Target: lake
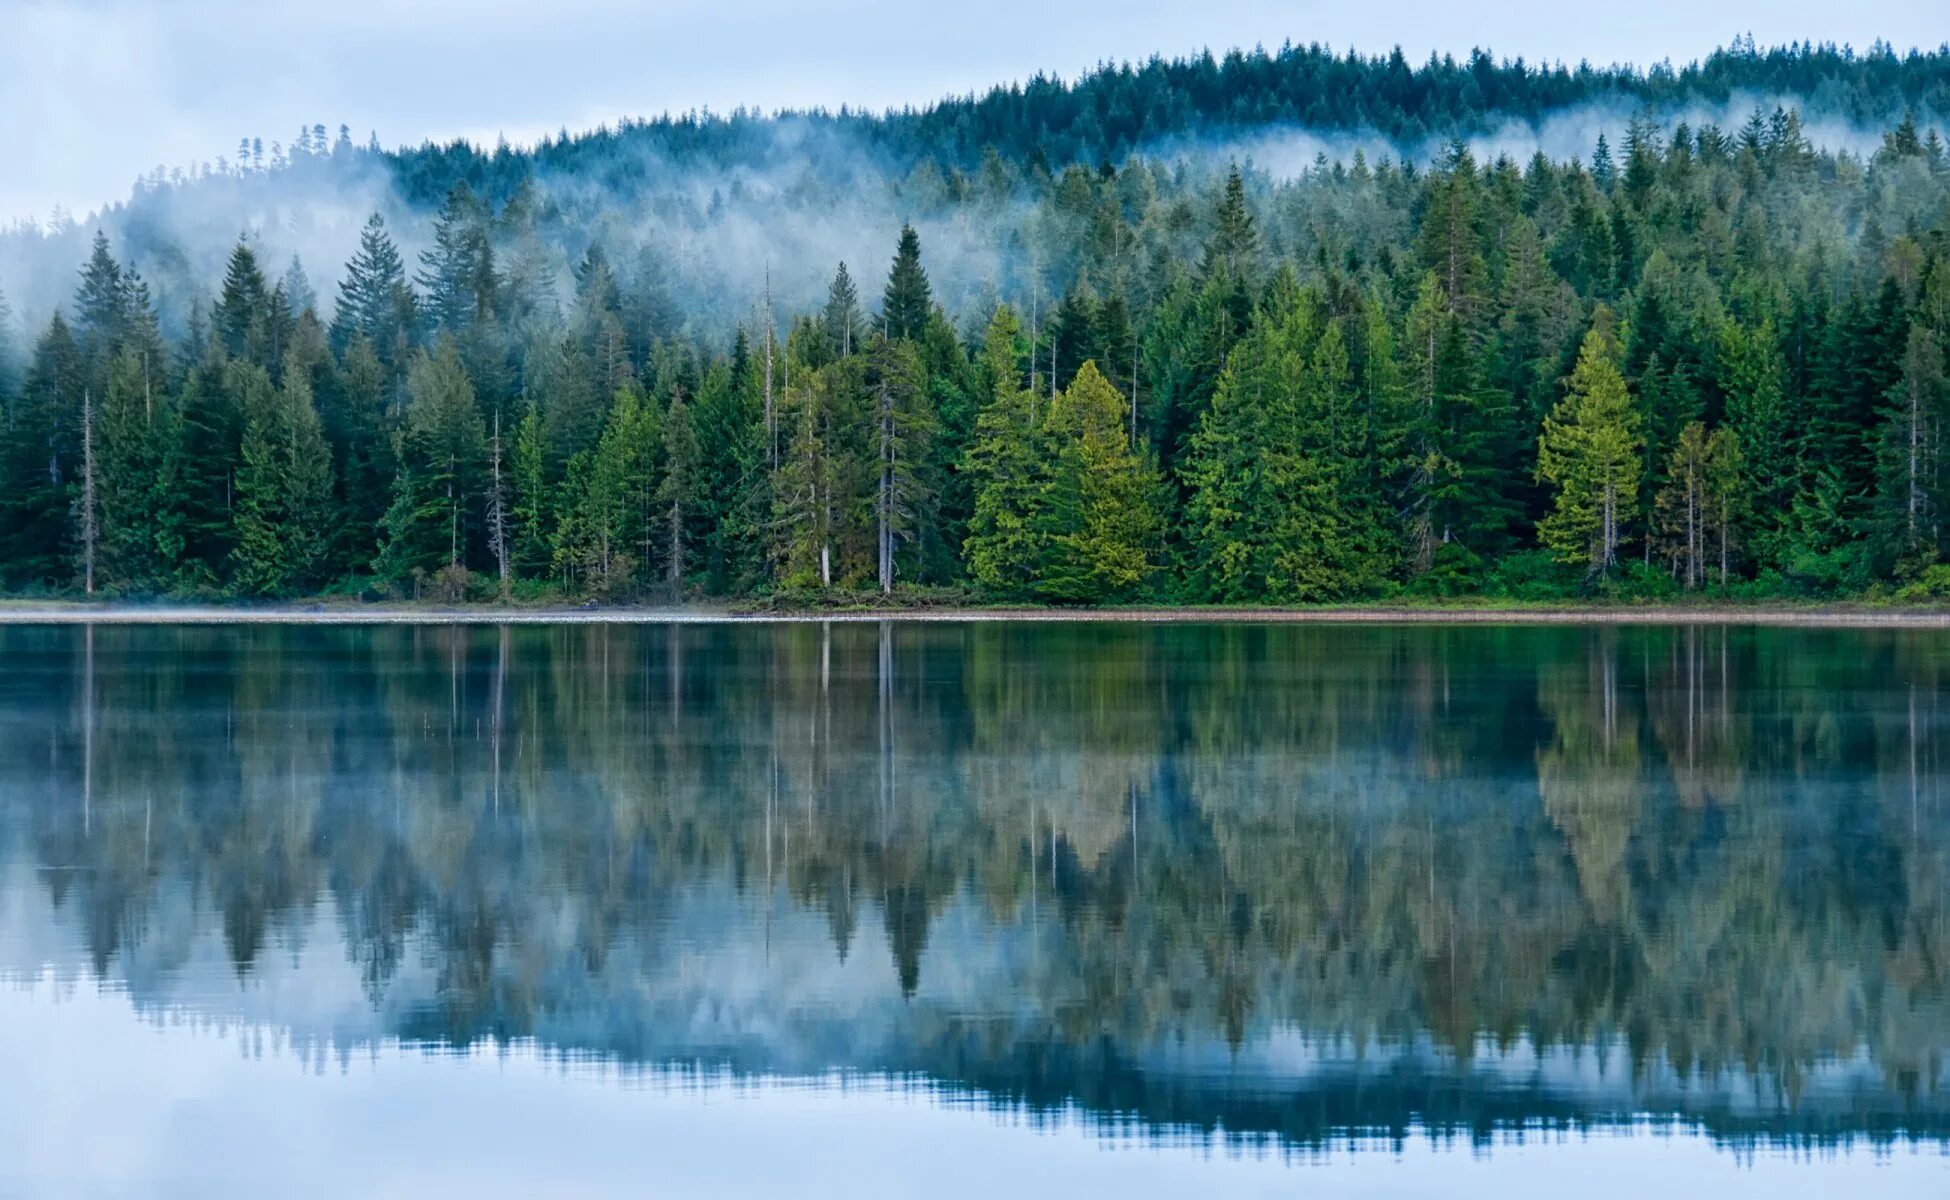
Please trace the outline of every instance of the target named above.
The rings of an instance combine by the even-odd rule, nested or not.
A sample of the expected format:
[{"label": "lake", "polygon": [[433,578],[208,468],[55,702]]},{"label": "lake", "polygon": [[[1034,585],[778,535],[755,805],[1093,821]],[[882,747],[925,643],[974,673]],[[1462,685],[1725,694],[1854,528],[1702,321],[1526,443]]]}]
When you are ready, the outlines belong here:
[{"label": "lake", "polygon": [[1639,1196],[1663,1186],[1738,1195],[1942,1195],[1950,1185],[1950,632],[1803,628],[814,622],[553,626],[0,626],[0,1195],[1295,1195]]}]

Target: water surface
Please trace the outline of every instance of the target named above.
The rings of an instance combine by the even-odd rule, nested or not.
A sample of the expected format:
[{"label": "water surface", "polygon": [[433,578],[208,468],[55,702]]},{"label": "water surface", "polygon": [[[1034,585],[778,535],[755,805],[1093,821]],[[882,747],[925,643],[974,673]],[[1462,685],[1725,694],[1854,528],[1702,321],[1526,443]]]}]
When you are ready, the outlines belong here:
[{"label": "water surface", "polygon": [[1950,1178],[1950,815],[1945,809],[1950,633],[1906,630],[903,623],[527,627],[0,627],[0,1194],[496,1194],[640,1192],[843,1195],[1358,1191],[1367,1194],[1639,1194],[1663,1180],[1745,1194],[1940,1194]]}]

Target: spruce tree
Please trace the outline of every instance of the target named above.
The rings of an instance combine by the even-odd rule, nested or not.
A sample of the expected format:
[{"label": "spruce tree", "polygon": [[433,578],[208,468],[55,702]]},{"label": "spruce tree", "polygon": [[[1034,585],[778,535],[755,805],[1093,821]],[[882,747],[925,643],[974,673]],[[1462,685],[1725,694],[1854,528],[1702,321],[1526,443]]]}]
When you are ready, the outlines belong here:
[{"label": "spruce tree", "polygon": [[888,339],[919,339],[933,313],[929,280],[920,262],[920,245],[918,235],[910,224],[903,224],[883,300],[881,327]]},{"label": "spruce tree", "polygon": [[1551,512],[1538,526],[1538,540],[1562,562],[1584,564],[1590,576],[1604,575],[1615,568],[1626,521],[1636,509],[1642,467],[1637,415],[1619,366],[1622,350],[1601,322],[1586,336],[1565,397],[1547,419],[1539,442],[1538,476],[1556,486]]},{"label": "spruce tree", "polygon": [[279,338],[282,315],[273,309],[272,295],[254,253],[246,241],[239,239],[229,259],[214,315],[214,325],[225,355],[271,370],[271,358]]},{"label": "spruce tree", "polygon": [[422,352],[412,361],[405,384],[409,400],[400,446],[400,482],[385,521],[385,538],[374,571],[395,584],[446,570],[451,578],[463,574],[473,533],[479,527],[477,512],[484,490],[480,484],[486,465],[486,428],[454,341],[443,338],[431,353]]},{"label": "spruce tree", "polygon": [[1047,539],[1039,519],[1049,480],[1049,464],[1044,460],[1040,426],[1034,395],[1023,385],[1021,329],[1012,310],[1000,305],[992,316],[984,337],[982,360],[992,391],[977,416],[974,432],[964,456],[963,471],[970,477],[974,506],[962,552],[969,578],[983,590],[1002,599],[1032,596],[1048,551]]},{"label": "spruce tree", "polygon": [[348,344],[355,333],[363,334],[381,363],[392,373],[403,369],[418,326],[417,302],[408,283],[404,263],[379,213],[372,213],[361,232],[359,248],[345,268],[332,327],[332,343],[341,348]]},{"label": "spruce tree", "polygon": [[653,502],[663,525],[664,581],[672,599],[681,599],[691,560],[689,525],[702,499],[699,489],[702,473],[699,441],[692,417],[692,408],[681,389],[673,393],[662,424],[662,471]]},{"label": "spruce tree", "polygon": [[881,338],[872,348],[869,387],[873,404],[875,476],[873,499],[876,546],[876,578],[881,594],[891,594],[895,581],[898,544],[913,541],[928,518],[930,490],[925,474],[930,441],[939,426],[930,401],[926,373],[918,351],[912,343]]},{"label": "spruce tree", "polygon": [[[857,291],[843,260],[838,266],[828,290],[828,298],[822,315],[823,327],[832,357],[844,357],[858,351],[865,342],[866,322],[859,306]],[[915,244],[916,267],[918,271],[918,238]],[[924,275],[921,280],[924,298],[926,283]]]},{"label": "spruce tree", "polygon": [[1162,485],[1149,458],[1129,445],[1122,398],[1095,367],[1087,361],[1070,387],[1053,399],[1043,431],[1051,454],[1051,483],[1037,518],[1049,543],[1049,553],[1035,586],[1043,597],[1061,603],[1097,603],[1141,598],[1160,564],[1163,530]]}]

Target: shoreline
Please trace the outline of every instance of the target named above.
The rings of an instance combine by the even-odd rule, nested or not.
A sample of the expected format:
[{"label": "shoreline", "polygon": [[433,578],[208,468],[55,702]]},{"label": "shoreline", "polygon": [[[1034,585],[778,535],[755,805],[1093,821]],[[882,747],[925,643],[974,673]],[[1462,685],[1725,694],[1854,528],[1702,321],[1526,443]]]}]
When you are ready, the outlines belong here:
[{"label": "shoreline", "polygon": [[1950,629],[1950,606],[1886,607],[1841,604],[1821,605],[1474,606],[1270,608],[1175,607],[1082,609],[945,607],[939,608],[750,611],[724,607],[555,607],[431,606],[411,604],[302,604],[265,606],[92,604],[64,601],[0,602],[0,625],[521,625],[578,624],[790,624],[902,622],[973,623],[977,622],[1183,624],[1680,625],[1861,628]]}]

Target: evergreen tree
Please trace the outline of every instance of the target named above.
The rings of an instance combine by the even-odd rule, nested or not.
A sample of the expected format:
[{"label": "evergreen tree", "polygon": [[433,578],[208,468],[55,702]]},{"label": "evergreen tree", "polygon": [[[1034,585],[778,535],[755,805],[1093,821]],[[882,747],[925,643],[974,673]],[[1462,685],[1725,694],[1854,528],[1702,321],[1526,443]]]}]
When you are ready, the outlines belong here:
[{"label": "evergreen tree", "polygon": [[246,595],[275,595],[310,589],[323,582],[319,567],[328,560],[332,477],[329,449],[313,401],[308,377],[304,371],[287,369],[282,387],[275,388],[263,368],[242,362],[229,365],[230,389],[239,399],[245,422],[235,486],[233,576],[236,588]]},{"label": "evergreen tree", "polygon": [[172,476],[170,405],[157,404],[137,354],[124,350],[112,364],[97,427],[101,552],[99,565],[104,587],[111,591],[160,591],[171,581],[180,548],[171,544],[169,513],[175,501],[175,481]]},{"label": "evergreen tree", "polygon": [[656,447],[654,413],[633,385],[617,391],[595,449],[578,453],[570,462],[566,479],[567,497],[554,543],[555,565],[571,579],[580,580],[595,595],[612,596],[624,590],[640,562],[630,552],[640,547],[646,558],[654,532],[652,469]]},{"label": "evergreen tree", "polygon": [[21,394],[9,410],[6,426],[0,429],[0,567],[11,587],[64,584],[72,578],[74,490],[80,467],[80,418],[85,382],[81,354],[67,322],[57,313],[36,347]]},{"label": "evergreen tree", "polygon": [[1062,603],[1096,603],[1140,598],[1160,563],[1163,528],[1161,483],[1151,462],[1129,443],[1122,398],[1091,362],[1084,365],[1072,385],[1053,399],[1043,431],[1050,448],[1051,479],[1047,495],[1037,515],[1050,549],[1036,587],[1044,597]]},{"label": "evergreen tree", "polygon": [[499,309],[501,282],[496,269],[487,210],[464,181],[454,186],[433,225],[433,245],[421,255],[422,269],[417,278],[427,320],[432,330],[461,333],[492,321]]},{"label": "evergreen tree", "polygon": [[1212,233],[1205,246],[1202,271],[1207,278],[1217,277],[1244,282],[1248,279],[1257,260],[1258,234],[1246,200],[1243,176],[1236,165],[1229,170],[1214,215]]},{"label": "evergreen tree", "polygon": [[1363,484],[1360,459],[1364,440],[1341,322],[1324,316],[1316,296],[1308,296],[1268,314],[1232,354],[1213,401],[1188,448],[1184,470],[1190,490],[1188,543],[1198,554],[1192,569],[1199,592],[1216,601],[1316,601],[1371,592],[1385,580],[1386,567],[1378,532],[1387,525],[1378,497]]},{"label": "evergreen tree", "polygon": [[1733,504],[1738,488],[1737,452],[1731,433],[1725,429],[1709,431],[1697,420],[1686,425],[1678,434],[1655,506],[1655,520],[1665,557],[1673,563],[1675,574],[1689,591],[1704,585],[1715,562],[1719,564],[1721,582],[1725,581]]},{"label": "evergreen tree", "polygon": [[102,365],[104,378],[106,362],[123,340],[129,318],[127,287],[122,269],[111,254],[106,236],[98,230],[93,241],[89,260],[82,272],[82,280],[75,297],[75,331],[85,357]]},{"label": "evergreen tree", "polygon": [[385,538],[373,570],[383,579],[395,582],[420,579],[445,569],[450,577],[464,574],[471,535],[477,527],[476,510],[483,493],[479,481],[485,466],[486,434],[484,421],[454,342],[443,337],[431,353],[420,352],[410,365],[406,382],[408,405],[398,456],[401,465],[393,501],[384,520]]},{"label": "evergreen tree", "polygon": [[1774,565],[1785,559],[1797,484],[1797,469],[1792,446],[1785,364],[1772,320],[1764,319],[1750,327],[1729,320],[1720,334],[1720,386],[1725,395],[1725,418],[1741,449],[1743,487],[1753,524],[1747,540],[1762,564]]},{"label": "evergreen tree", "polygon": [[994,312],[984,336],[982,356],[992,393],[979,412],[963,466],[973,489],[973,512],[962,554],[970,578],[977,586],[998,597],[1023,598],[1033,594],[1050,546],[1039,516],[1048,486],[1049,465],[1045,460],[1034,394],[1024,387],[1020,362],[1022,331],[1013,312],[1004,305]]},{"label": "evergreen tree", "polygon": [[551,554],[552,510],[546,468],[546,437],[540,407],[532,398],[524,408],[514,443],[511,474],[512,490],[512,558],[517,575],[531,576],[547,571]]},{"label": "evergreen tree", "polygon": [[[827,300],[823,313],[823,325],[831,356],[837,358],[853,354],[864,345],[867,325],[859,306],[857,292],[845,263],[841,261],[829,287]],[[921,274],[920,281],[923,309],[926,305],[926,278]],[[914,244],[914,270],[918,272],[918,238]],[[903,249],[907,243],[903,236]]]},{"label": "evergreen tree", "polygon": [[1551,512],[1538,526],[1538,540],[1562,562],[1585,564],[1591,576],[1604,574],[1614,569],[1625,522],[1636,508],[1641,471],[1638,417],[1619,367],[1622,349],[1600,320],[1585,339],[1565,397],[1546,421],[1539,443],[1538,474],[1557,488]]},{"label": "evergreen tree", "polygon": [[276,352],[287,315],[274,309],[271,292],[248,242],[240,240],[230,256],[213,320],[225,355],[271,370],[271,356]]},{"label": "evergreen tree", "polygon": [[911,225],[903,224],[882,304],[881,329],[890,340],[920,338],[933,312],[929,279],[921,265],[919,238]]},{"label": "evergreen tree", "polygon": [[930,441],[939,425],[929,402],[926,373],[918,351],[912,343],[881,338],[873,347],[869,386],[872,393],[876,474],[873,503],[875,524],[877,585],[883,594],[892,594],[896,571],[897,544],[913,541],[928,516],[929,489],[924,474]]},{"label": "evergreen tree", "polygon": [[1941,548],[1947,478],[1944,459],[1945,418],[1950,418],[1950,378],[1946,374],[1943,349],[1936,336],[1919,322],[1910,326],[1900,379],[1889,392],[1881,458],[1880,502],[1881,520],[1894,558],[1912,568],[1935,560]]},{"label": "evergreen tree", "polygon": [[344,347],[355,333],[363,335],[389,374],[404,368],[418,325],[417,301],[407,281],[404,263],[379,214],[372,213],[362,231],[359,248],[344,270],[331,334],[335,346]]},{"label": "evergreen tree", "polygon": [[681,598],[690,561],[688,525],[702,499],[699,489],[701,474],[700,446],[689,406],[681,389],[674,392],[664,418],[662,445],[663,467],[653,500],[664,525],[664,582],[673,598]]}]

